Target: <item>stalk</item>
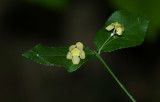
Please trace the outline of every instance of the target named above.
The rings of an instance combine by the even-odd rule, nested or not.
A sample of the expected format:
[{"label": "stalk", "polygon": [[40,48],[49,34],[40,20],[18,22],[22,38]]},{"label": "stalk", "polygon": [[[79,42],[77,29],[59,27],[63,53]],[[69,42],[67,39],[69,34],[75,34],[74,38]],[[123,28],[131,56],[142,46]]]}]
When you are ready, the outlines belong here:
[{"label": "stalk", "polygon": [[100,55],[100,53],[99,55],[96,51],[95,53],[98,59],[102,62],[109,72],[119,85],[122,89],[132,101],[132,102],[136,102],[136,101],[132,96],[123,85],[115,75],[108,66],[105,62]]}]

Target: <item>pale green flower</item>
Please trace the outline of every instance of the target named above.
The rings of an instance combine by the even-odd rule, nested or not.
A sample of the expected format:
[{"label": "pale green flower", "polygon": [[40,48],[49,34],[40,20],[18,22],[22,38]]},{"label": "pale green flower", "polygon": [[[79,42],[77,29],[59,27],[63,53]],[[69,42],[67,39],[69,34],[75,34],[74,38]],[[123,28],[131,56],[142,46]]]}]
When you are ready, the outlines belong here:
[{"label": "pale green flower", "polygon": [[80,60],[81,59],[85,59],[85,52],[83,50],[83,44],[81,42],[77,42],[76,45],[71,45],[69,48],[69,52],[68,52],[66,57],[67,59],[71,59],[73,64],[79,64]]},{"label": "pale green flower", "polygon": [[106,27],[107,32],[108,31],[112,31],[110,30],[115,29],[116,31],[116,33],[114,34],[121,35],[122,35],[125,29],[123,26],[124,25],[119,24],[121,23],[116,22],[114,23],[112,23]]}]

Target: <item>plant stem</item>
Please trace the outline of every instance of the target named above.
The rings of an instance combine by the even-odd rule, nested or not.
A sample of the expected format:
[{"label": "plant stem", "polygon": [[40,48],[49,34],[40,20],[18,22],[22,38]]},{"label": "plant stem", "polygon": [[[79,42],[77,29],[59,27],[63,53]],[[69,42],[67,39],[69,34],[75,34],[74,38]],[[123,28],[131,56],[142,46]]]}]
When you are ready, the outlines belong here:
[{"label": "plant stem", "polygon": [[112,76],[116,81],[122,89],[128,96],[132,101],[132,102],[136,102],[136,101],[127,90],[119,80],[115,75],[104,61],[100,55],[100,53],[99,55],[96,51],[95,53],[98,58],[104,65]]}]

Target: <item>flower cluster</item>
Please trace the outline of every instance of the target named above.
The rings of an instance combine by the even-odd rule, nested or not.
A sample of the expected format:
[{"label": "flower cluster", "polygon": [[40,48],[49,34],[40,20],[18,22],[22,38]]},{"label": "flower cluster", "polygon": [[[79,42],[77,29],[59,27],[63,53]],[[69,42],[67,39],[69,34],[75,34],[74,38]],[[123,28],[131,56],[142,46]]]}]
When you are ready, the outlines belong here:
[{"label": "flower cluster", "polygon": [[118,35],[122,35],[123,31],[124,33],[125,28],[123,27],[124,26],[117,22],[113,23],[110,24],[110,25],[106,27],[106,30],[111,31],[113,29],[117,30],[116,31],[117,36]]},{"label": "flower cluster", "polygon": [[67,59],[71,59],[73,64],[79,64],[80,60],[81,59],[85,59],[85,52],[83,50],[83,44],[81,42],[77,42],[76,45],[71,45],[69,48],[69,52],[68,52],[66,57]]}]

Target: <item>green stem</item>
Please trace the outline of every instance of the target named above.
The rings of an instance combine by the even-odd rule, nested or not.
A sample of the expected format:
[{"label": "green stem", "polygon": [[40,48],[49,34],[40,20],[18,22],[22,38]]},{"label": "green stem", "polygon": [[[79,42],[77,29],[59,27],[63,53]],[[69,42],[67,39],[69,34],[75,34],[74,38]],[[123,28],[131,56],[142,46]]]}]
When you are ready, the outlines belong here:
[{"label": "green stem", "polygon": [[104,65],[112,76],[116,81],[122,89],[128,96],[132,101],[132,102],[136,102],[136,101],[127,90],[119,80],[115,75],[104,61],[100,55],[96,52],[95,53],[98,58]]}]

